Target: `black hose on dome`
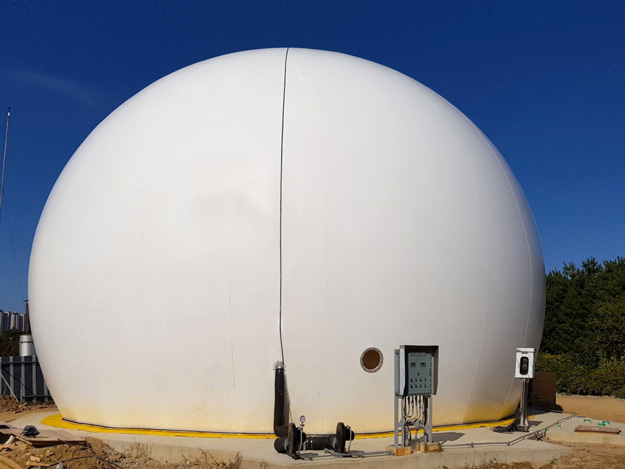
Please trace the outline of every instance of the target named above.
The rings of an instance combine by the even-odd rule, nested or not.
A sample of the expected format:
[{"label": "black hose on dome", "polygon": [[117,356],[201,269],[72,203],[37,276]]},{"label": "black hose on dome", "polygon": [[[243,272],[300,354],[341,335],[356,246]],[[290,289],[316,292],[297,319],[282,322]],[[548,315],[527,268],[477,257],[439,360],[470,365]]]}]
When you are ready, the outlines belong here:
[{"label": "black hose on dome", "polygon": [[274,434],[278,437],[287,437],[288,433],[288,420],[286,417],[286,390],[284,366],[283,362],[279,361],[274,364],[275,379],[274,394],[274,420],[273,424],[274,430]]}]

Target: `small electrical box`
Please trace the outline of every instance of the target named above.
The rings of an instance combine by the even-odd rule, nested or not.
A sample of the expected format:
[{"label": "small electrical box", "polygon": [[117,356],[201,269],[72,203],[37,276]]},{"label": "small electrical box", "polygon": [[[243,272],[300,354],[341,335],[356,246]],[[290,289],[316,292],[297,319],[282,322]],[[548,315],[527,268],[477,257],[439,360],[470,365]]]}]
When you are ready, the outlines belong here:
[{"label": "small electrical box", "polygon": [[401,346],[395,353],[396,378],[395,389],[396,396],[430,396],[436,394],[437,386],[438,364],[438,346]]},{"label": "small electrical box", "polygon": [[515,374],[515,378],[525,378],[532,379],[534,376],[534,361],[536,349],[532,348],[516,348]]}]

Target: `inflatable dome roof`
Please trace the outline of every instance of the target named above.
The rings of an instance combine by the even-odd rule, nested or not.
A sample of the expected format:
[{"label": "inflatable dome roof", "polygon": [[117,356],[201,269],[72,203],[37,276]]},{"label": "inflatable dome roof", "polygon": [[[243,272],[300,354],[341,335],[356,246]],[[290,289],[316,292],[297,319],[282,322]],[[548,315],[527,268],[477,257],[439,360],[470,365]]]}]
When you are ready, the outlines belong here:
[{"label": "inflatable dome roof", "polygon": [[306,415],[308,432],[333,432],[337,421],[348,422],[357,433],[390,430],[393,425],[393,350],[401,345],[440,345],[438,393],[434,402],[434,425],[501,419],[514,412],[521,388],[514,378],[515,347],[538,347],[542,332],[545,296],[544,266],[537,228],[520,186],[499,152],[471,121],[438,94],[405,75],[368,61],[337,53],[300,49],[268,49],[231,54],[192,65],[155,82],[119,107],[95,129],[73,155],[50,194],[38,226],[31,256],[29,285],[33,335],[49,389],[65,419],[108,426],[239,432],[272,432],[274,362],[284,359],[292,416]]}]

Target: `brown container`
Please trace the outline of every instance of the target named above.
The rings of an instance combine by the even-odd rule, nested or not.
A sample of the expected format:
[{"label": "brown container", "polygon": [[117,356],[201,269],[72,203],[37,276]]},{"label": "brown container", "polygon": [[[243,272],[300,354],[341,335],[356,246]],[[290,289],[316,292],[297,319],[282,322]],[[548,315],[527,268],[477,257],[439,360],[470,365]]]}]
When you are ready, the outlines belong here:
[{"label": "brown container", "polygon": [[546,410],[556,410],[556,372],[535,372],[535,375],[533,379],[530,383],[529,398],[529,405]]}]

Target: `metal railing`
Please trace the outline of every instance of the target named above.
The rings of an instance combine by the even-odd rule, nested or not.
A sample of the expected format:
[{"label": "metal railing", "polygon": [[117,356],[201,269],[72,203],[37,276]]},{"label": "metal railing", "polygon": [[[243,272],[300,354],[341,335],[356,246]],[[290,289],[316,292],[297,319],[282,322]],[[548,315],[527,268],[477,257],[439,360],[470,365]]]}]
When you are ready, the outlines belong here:
[{"label": "metal railing", "polygon": [[12,356],[10,357],[0,357],[0,394],[13,396],[21,402],[28,401],[45,401],[52,400],[43,375],[40,365],[36,356]]}]

